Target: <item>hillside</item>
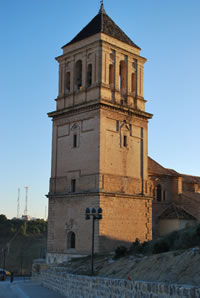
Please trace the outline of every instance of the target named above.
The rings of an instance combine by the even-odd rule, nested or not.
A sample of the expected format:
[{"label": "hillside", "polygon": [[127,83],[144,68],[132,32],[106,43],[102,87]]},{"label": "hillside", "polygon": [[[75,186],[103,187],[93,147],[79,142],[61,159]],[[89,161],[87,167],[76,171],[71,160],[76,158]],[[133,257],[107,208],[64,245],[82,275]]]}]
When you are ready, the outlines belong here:
[{"label": "hillside", "polygon": [[12,271],[16,274],[31,274],[32,264],[33,259],[41,258],[45,257],[46,250],[47,234],[47,223],[42,220],[28,221],[26,222],[22,220],[16,219],[11,220],[7,219],[4,215],[0,215],[0,268],[5,267],[8,271]]},{"label": "hillside", "polygon": [[[128,251],[122,247],[118,248],[115,253],[108,255],[96,255],[94,263],[95,265],[95,274],[100,276],[107,277],[128,279],[135,280],[158,281],[195,285],[200,285],[200,232],[200,225],[172,233],[163,238],[148,243],[140,244],[137,240]],[[69,263],[60,265],[54,269],[56,270],[76,274],[90,275],[91,260],[90,256],[85,258],[75,259]]]}]

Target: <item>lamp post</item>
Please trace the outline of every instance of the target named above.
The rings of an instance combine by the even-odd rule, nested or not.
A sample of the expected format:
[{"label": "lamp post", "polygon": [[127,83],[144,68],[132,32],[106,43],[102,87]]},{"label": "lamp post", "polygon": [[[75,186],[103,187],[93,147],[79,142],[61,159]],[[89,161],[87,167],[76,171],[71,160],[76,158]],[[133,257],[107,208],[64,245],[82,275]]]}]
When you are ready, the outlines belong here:
[{"label": "lamp post", "polygon": [[91,275],[95,274],[94,273],[94,236],[95,224],[95,220],[101,220],[102,218],[102,209],[100,208],[99,207],[97,211],[95,208],[89,209],[91,208],[86,208],[85,213],[85,218],[86,220],[90,220],[92,217],[92,246],[91,263]]},{"label": "lamp post", "polygon": [[6,269],[6,260],[8,251],[8,247],[6,245],[3,249],[2,247],[3,257],[3,269]]}]

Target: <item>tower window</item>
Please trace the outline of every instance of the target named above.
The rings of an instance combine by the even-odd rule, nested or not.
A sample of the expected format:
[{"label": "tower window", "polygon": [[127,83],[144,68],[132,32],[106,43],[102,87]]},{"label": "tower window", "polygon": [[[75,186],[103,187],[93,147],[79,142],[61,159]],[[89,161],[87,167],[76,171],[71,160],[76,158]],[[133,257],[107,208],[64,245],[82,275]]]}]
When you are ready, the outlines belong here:
[{"label": "tower window", "polygon": [[78,60],[75,65],[75,86],[76,90],[80,90],[82,87],[82,61],[80,60]]},{"label": "tower window", "polygon": [[127,70],[125,61],[120,61],[119,72],[119,88],[122,96],[126,95],[126,84],[127,86],[126,72]]},{"label": "tower window", "polygon": [[157,187],[157,201],[160,202],[161,202],[162,198],[162,188],[160,184],[158,184]]},{"label": "tower window", "polygon": [[87,73],[87,87],[90,87],[92,84],[92,64],[88,64]]},{"label": "tower window", "polygon": [[127,136],[124,135],[123,138],[123,146],[126,147],[127,147]]},{"label": "tower window", "polygon": [[119,131],[119,120],[116,120],[116,131]]},{"label": "tower window", "polygon": [[166,191],[164,189],[163,194],[163,201],[167,200],[166,199]]},{"label": "tower window", "polygon": [[77,134],[73,134],[73,147],[76,148],[77,146]]},{"label": "tower window", "polygon": [[76,238],[75,233],[71,231],[71,232],[68,233],[67,238],[67,248],[70,249],[75,249],[76,242]]},{"label": "tower window", "polygon": [[67,72],[66,75],[66,91],[69,92],[70,92],[70,72]]},{"label": "tower window", "polygon": [[130,134],[131,137],[132,135],[132,124],[129,124]]},{"label": "tower window", "polygon": [[71,192],[76,192],[76,179],[72,179],[71,182]]}]

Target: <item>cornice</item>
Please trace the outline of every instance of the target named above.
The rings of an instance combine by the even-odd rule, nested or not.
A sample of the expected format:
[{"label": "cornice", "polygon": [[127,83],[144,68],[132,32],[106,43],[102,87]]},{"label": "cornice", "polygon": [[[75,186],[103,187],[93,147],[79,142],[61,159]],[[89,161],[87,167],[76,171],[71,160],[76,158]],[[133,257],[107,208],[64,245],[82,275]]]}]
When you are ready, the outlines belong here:
[{"label": "cornice", "polygon": [[153,116],[152,114],[136,109],[127,106],[109,102],[105,100],[95,100],[88,103],[86,103],[79,105],[74,106],[69,108],[65,108],[61,110],[55,111],[48,113],[48,116],[54,118],[52,119],[60,118],[67,115],[73,115],[79,113],[85,112],[102,108],[120,112],[127,115],[134,115],[147,120],[147,119],[151,119]]},{"label": "cornice", "polygon": [[94,196],[103,197],[110,197],[134,199],[147,200],[153,200],[153,197],[149,196],[150,195],[134,194],[129,194],[110,192],[105,192],[99,191],[97,192],[92,192],[74,193],[50,193],[45,196],[50,199],[54,199],[73,198],[79,198],[89,196],[89,197]]}]

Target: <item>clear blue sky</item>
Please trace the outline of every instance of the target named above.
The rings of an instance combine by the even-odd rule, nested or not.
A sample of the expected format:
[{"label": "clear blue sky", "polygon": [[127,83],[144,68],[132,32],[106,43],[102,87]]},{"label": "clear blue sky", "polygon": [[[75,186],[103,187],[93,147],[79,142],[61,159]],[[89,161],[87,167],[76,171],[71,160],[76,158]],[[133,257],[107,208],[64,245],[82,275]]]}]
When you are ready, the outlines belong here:
[{"label": "clear blue sky", "polygon": [[[0,0],[0,99],[1,117],[0,134],[1,138],[0,155],[0,212],[10,217],[17,216],[17,189],[21,187],[21,214],[24,210],[25,192],[24,186],[29,186],[29,202],[28,206],[29,214],[36,217],[45,217],[45,208],[48,204],[45,196],[48,192],[48,185],[50,174],[51,152],[51,120],[47,118],[47,113],[56,109],[54,100],[57,96],[58,82],[58,65],[54,58],[62,53],[60,48],[75,36],[97,13],[100,5],[98,0],[77,1],[61,0]],[[200,0],[129,0],[123,1],[105,0],[105,9],[110,16],[142,50],[141,54],[148,59],[144,71],[144,95],[147,100],[146,110],[154,114],[154,118],[149,123],[149,155],[163,165],[181,172],[200,176],[200,139],[199,135],[200,87],[200,61],[199,57],[200,49]]]}]

